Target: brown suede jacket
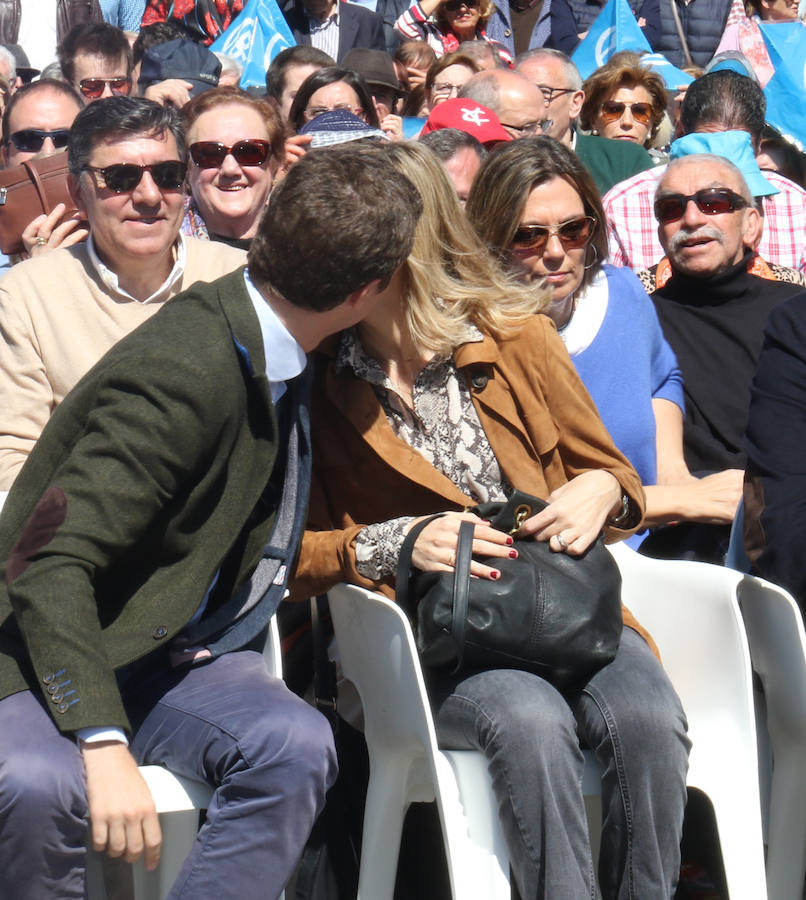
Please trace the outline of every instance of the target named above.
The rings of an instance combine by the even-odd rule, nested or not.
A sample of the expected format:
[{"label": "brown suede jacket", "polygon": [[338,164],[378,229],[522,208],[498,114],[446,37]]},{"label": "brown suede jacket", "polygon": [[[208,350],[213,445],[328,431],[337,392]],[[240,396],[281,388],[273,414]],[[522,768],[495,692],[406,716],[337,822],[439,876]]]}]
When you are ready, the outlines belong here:
[{"label": "brown suede jacket", "polygon": [[[351,370],[333,371],[337,340],[320,349],[312,406],[313,455],[314,467],[308,527],[301,550],[291,596],[309,597],[345,580],[393,596],[393,583],[374,584],[357,573],[354,540],[363,526],[405,515],[419,516],[469,506],[475,502],[394,433],[370,384],[358,379]],[[469,381],[476,410],[506,480],[516,488],[545,499],[555,489],[586,470],[603,469],[612,472],[630,499],[631,513],[628,530],[608,528],[607,540],[618,541],[634,531],[643,515],[645,499],[640,479],[626,458],[616,449],[549,318],[537,314],[513,337],[498,343],[489,336],[480,342],[464,344],[453,353],[457,368]],[[625,609],[625,623],[649,637]]]}]

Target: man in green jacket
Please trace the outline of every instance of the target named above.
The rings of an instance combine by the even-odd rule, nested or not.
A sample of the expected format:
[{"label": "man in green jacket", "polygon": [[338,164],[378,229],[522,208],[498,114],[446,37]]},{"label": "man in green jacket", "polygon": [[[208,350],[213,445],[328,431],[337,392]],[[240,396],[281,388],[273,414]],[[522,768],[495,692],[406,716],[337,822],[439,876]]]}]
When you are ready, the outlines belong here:
[{"label": "man in green jacket", "polygon": [[[248,267],[210,284],[197,283],[110,350],[57,408],[14,485],[0,517],[0,559],[5,560],[0,599],[0,892],[4,900],[84,898],[87,818],[94,848],[131,862],[143,855],[150,869],[158,863],[161,838],[155,809],[137,764],[162,764],[215,788],[206,822],[170,894],[170,898],[278,897],[289,877],[336,772],[328,723],[266,672],[259,649],[270,617],[283,592],[304,523],[310,460],[307,429],[306,356],[325,336],[357,323],[368,311],[409,252],[421,204],[414,187],[380,155],[347,148],[310,152],[276,188],[250,253]],[[120,200],[144,178],[162,180],[160,162],[113,164],[108,159],[112,137],[100,125],[98,133],[70,136],[90,146],[79,176],[124,229],[127,205]]]}]

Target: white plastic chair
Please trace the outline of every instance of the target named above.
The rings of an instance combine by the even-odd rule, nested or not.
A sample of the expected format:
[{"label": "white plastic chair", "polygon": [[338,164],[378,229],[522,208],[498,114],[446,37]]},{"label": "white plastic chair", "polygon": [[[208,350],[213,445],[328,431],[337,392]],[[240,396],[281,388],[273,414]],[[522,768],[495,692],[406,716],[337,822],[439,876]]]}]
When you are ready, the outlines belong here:
[{"label": "white plastic chair", "polygon": [[[484,757],[473,751],[439,751],[412,634],[404,614],[390,600],[353,586],[342,585],[330,592],[331,610],[344,675],[356,686],[364,706],[365,731],[370,757],[370,778],[364,824],[359,900],[388,900],[392,898],[403,816],[409,802],[437,799],[455,900],[509,900],[508,862]],[[743,625],[734,593],[742,575],[704,564],[649,560],[620,545],[612,550],[623,575],[625,601],[658,642],[665,665],[686,709],[693,744],[688,784],[705,792],[713,803],[731,900],[762,900],[766,898],[750,666]],[[588,753],[583,788],[586,794],[599,792],[595,777],[599,767]]]},{"label": "white plastic chair", "polygon": [[[174,774],[163,766],[141,766],[139,770],[151,791],[160,819],[163,840],[161,860],[156,870],[148,872],[141,861],[130,866],[118,862],[109,863],[91,849],[88,854],[88,900],[106,900],[108,895],[104,875],[104,869],[118,882],[126,882],[122,888],[123,895],[136,900],[162,900],[166,897],[194,843],[198,829],[200,811],[207,808],[213,793],[209,785]],[[271,621],[263,656],[269,673],[282,679],[282,660],[279,630],[276,615]]]},{"label": "white plastic chair", "polygon": [[739,585],[738,595],[748,637],[753,668],[763,684],[766,709],[765,721],[771,746],[772,762],[768,824],[767,887],[770,900],[802,900],[806,868],[806,634],[801,613],[794,599],[783,589],[761,579],[746,575]]},{"label": "white plastic chair", "polygon": [[623,601],[657,642],[664,666],[677,691],[687,715],[692,746],[687,784],[707,795],[713,806],[730,900],[763,900],[766,896],[757,749],[751,666],[745,630],[736,595],[742,574],[723,567],[684,561],[665,561],[645,558],[621,544],[609,547],[619,565],[623,580]]}]

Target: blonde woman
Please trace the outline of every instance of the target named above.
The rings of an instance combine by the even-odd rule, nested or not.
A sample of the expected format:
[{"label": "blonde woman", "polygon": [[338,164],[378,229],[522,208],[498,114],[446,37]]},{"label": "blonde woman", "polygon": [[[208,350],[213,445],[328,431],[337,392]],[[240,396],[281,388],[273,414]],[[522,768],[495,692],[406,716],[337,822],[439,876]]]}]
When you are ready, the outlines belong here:
[{"label": "blonde woman", "polygon": [[[409,526],[423,516],[445,512],[422,532],[415,546],[413,561],[422,570],[451,571],[460,522],[475,522],[473,575],[495,581],[499,570],[477,560],[518,555],[512,539],[462,509],[470,504],[503,499],[516,488],[547,499],[549,506],[524,524],[522,533],[570,555],[582,554],[603,528],[611,541],[626,536],[641,518],[644,501],[638,478],[607,434],[549,318],[534,314],[547,306],[547,292],[516,283],[503,273],[464,219],[454,191],[437,159],[422,145],[402,144],[365,152],[386,152],[420,192],[424,207],[410,257],[391,279],[376,313],[320,351],[313,407],[314,474],[309,523],[299,562],[294,593],[306,597],[343,580],[392,593],[399,549]],[[688,747],[682,708],[641,628],[627,612],[618,656],[579,690],[563,694],[542,678],[520,670],[466,671],[454,677],[428,673],[438,736],[443,747],[480,750],[487,756],[517,888],[525,899],[572,900],[596,895],[581,783],[581,741],[595,750],[604,765],[603,796],[605,823],[599,878],[603,897],[670,898],[677,878]]]}]

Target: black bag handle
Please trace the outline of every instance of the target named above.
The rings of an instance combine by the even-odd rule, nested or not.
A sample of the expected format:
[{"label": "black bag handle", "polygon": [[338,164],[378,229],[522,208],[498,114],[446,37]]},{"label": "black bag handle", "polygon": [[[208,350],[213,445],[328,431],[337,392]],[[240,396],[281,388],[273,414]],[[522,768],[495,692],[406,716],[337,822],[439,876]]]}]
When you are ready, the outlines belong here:
[{"label": "black bag handle", "polygon": [[439,513],[426,518],[412,526],[406,536],[399,554],[395,588],[396,592],[395,597],[396,603],[405,610],[411,622],[415,622],[416,608],[411,601],[410,585],[412,564],[411,559],[414,545],[421,532],[432,522],[445,513]]}]

